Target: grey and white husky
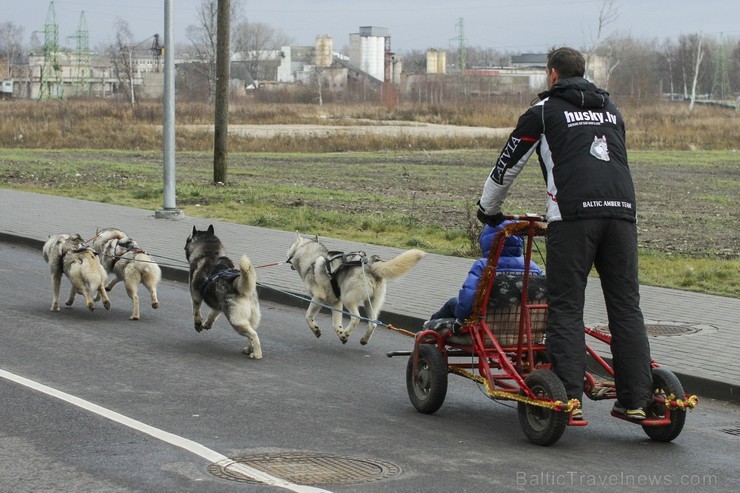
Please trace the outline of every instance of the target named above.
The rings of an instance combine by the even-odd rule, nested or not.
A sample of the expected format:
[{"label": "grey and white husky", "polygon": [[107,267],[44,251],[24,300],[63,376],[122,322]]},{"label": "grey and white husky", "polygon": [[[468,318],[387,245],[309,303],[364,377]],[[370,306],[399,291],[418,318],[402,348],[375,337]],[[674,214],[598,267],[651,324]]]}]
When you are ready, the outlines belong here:
[{"label": "grey and white husky", "polygon": [[53,300],[50,311],[60,311],[59,300],[59,295],[63,273],[63,256],[62,245],[71,238],[77,241],[78,246],[85,242],[79,234],[60,233],[50,235],[44,245],[42,251],[43,257],[49,268],[52,278]]},{"label": "grey and white husky", "polygon": [[[211,224],[206,231],[199,231],[194,227],[186,242],[185,249],[186,257],[190,266],[189,273],[189,284],[193,310],[195,330],[199,332],[204,329],[209,330],[219,315],[223,313],[236,332],[248,338],[250,342],[242,351],[252,359],[262,359],[262,351],[260,341],[256,330],[260,322],[261,315],[256,287],[256,273],[251,261],[246,255],[241,257],[238,270],[227,256],[222,243],[214,233],[214,229]],[[203,321],[200,310],[203,301],[210,309],[207,319]]]},{"label": "grey and white husky", "polygon": [[[102,298],[105,309],[110,309],[110,302],[105,290],[104,284],[107,274],[92,248],[86,246],[84,241],[79,234],[62,233],[50,235],[43,248],[42,254],[50,269],[52,275],[53,297],[51,311],[59,311],[59,292],[62,274],[66,275],[72,285],[70,294],[65,304],[69,306],[73,304],[76,294],[82,294],[85,298],[87,307],[92,312],[95,308],[95,300]],[[95,292],[96,298],[92,299]]]},{"label": "grey and white husky", "polygon": [[161,269],[147,252],[140,248],[138,244],[123,231],[113,228],[99,230],[93,242],[93,248],[99,253],[101,262],[107,271],[114,276],[106,286],[106,291],[110,291],[118,282],[123,281],[127,293],[133,304],[133,310],[130,320],[140,320],[140,315],[138,289],[142,283],[149,292],[151,297],[151,306],[155,309],[159,308],[159,303],[157,295],[157,288],[161,278]]},{"label": "grey and white husky", "polygon": [[[426,253],[417,249],[408,250],[387,261],[381,260],[378,256],[366,257],[363,252],[355,252],[347,254],[340,252],[330,252],[317,238],[306,238],[296,234],[295,240],[287,252],[288,262],[298,273],[312,298],[305,316],[308,325],[317,337],[321,337],[321,331],[315,320],[316,315],[324,304],[332,307],[332,326],[342,342],[346,344],[350,335],[360,321],[359,307],[363,306],[368,320],[368,329],[360,342],[364,345],[370,341],[377,324],[373,322],[380,313],[385,299],[387,280],[398,278],[411,270]],[[345,329],[342,325],[342,306],[353,316]]]},{"label": "grey and white husky", "polygon": [[115,228],[107,228],[98,230],[92,241],[92,245],[94,250],[99,253],[101,264],[105,267],[107,272],[111,272],[115,256],[113,252],[116,243],[128,237],[127,233]]}]

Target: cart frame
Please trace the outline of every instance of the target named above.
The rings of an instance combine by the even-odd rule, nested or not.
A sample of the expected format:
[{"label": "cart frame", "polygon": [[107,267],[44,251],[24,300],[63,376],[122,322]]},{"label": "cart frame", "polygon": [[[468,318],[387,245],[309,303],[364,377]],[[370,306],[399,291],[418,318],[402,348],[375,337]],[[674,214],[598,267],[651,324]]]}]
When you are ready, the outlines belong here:
[{"label": "cart frame", "polygon": [[[447,387],[447,373],[453,373],[484,385],[489,399],[518,401],[520,422],[529,440],[540,445],[549,445],[559,439],[566,426],[587,426],[587,420],[574,418],[573,411],[582,405],[577,399],[568,400],[561,382],[552,372],[544,343],[547,315],[546,298],[532,299],[530,263],[536,237],[545,237],[548,227],[540,215],[505,216],[515,222],[504,226],[494,237],[485,268],[478,285],[472,314],[461,327],[447,326],[425,329],[415,334],[413,351],[395,351],[387,356],[410,355],[407,371],[407,384],[410,398],[419,412],[434,413],[443,403]],[[638,422],[650,437],[659,441],[672,441],[682,430],[687,409],[694,409],[699,399],[685,394],[676,376],[653,361],[654,399],[646,419]],[[520,278],[521,291],[516,304],[506,309],[496,308],[491,297],[497,281],[507,279],[496,275],[496,268],[506,238],[514,235],[525,237],[525,269]],[[584,376],[584,395],[593,400],[616,399],[613,368],[587,341],[586,350],[597,370],[587,370]],[[611,344],[611,334],[586,327],[585,334],[607,345]],[[597,375],[599,367],[607,375],[606,379]],[[626,416],[612,412],[613,416],[630,421]]]}]

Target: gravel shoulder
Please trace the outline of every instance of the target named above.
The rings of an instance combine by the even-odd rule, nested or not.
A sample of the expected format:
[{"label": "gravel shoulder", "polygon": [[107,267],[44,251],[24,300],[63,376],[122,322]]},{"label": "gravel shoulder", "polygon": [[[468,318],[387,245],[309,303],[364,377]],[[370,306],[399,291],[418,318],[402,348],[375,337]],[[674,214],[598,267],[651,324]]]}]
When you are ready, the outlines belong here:
[{"label": "gravel shoulder", "polygon": [[[382,136],[404,134],[417,137],[442,137],[452,135],[463,137],[505,137],[511,132],[512,128],[492,128],[446,125],[415,122],[399,122],[369,121],[365,125],[319,125],[297,124],[261,125],[229,124],[229,134],[258,138],[269,138],[282,136],[299,137],[305,137],[324,136],[341,134],[350,135],[378,135]],[[213,125],[179,125],[177,130],[213,133],[214,129]]]}]

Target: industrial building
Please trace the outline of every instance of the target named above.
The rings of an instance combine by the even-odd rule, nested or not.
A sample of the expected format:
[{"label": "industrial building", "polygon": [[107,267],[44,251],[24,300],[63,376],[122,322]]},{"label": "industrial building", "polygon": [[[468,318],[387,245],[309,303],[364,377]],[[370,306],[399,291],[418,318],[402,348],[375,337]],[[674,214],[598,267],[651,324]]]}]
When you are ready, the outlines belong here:
[{"label": "industrial building", "polygon": [[322,71],[335,68],[344,68],[345,73],[364,74],[378,83],[387,82],[399,83],[401,71],[401,63],[390,50],[390,37],[387,28],[370,26],[360,27],[358,33],[350,34],[349,57],[333,51],[333,39],[327,35],[317,36],[315,46],[286,46],[282,48],[280,54],[282,58],[277,77],[277,82],[301,82],[313,77],[317,69]]},{"label": "industrial building", "polygon": [[[429,49],[426,54],[426,73],[404,74],[402,62],[391,50],[391,36],[387,28],[376,26],[360,26],[357,32],[349,34],[348,56],[334,51],[334,40],[329,35],[318,35],[313,46],[284,46],[279,49],[233,53],[231,63],[231,86],[236,93],[248,94],[254,90],[301,90],[316,93],[319,100],[327,96],[343,100],[381,100],[388,103],[399,102],[401,97],[421,101],[454,99],[455,91],[462,91],[465,97],[537,90],[545,85],[544,54],[524,54],[513,57],[509,67],[468,67],[448,75],[447,52],[439,49]],[[163,92],[163,77],[160,59],[163,50],[157,34],[150,46],[145,44],[121,48],[125,53],[109,56],[92,53],[87,46],[87,32],[83,15],[75,38],[77,43],[76,49],[59,49],[57,29],[54,19],[52,2],[47,19],[43,49],[30,53],[25,63],[13,67],[13,79],[0,83],[3,97],[38,99],[82,96],[93,97],[159,98]],[[201,58],[175,54],[176,90],[186,97],[201,98],[210,93],[208,61]],[[598,63],[591,65],[598,70]]]}]

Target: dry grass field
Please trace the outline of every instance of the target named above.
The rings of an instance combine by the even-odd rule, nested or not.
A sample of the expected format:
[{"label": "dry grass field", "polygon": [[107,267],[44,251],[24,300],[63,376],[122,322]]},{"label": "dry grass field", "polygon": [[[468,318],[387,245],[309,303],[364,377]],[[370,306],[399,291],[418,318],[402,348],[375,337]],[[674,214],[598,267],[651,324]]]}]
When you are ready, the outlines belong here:
[{"label": "dry grass field", "polygon": [[[230,139],[230,150],[236,152],[331,152],[400,150],[498,149],[506,136],[499,130],[513,127],[530,99],[517,97],[481,103],[473,102],[430,105],[409,104],[393,107],[378,105],[327,105],[259,104],[246,100],[232,102],[229,107],[229,119],[234,131]],[[44,101],[0,101],[0,147],[10,148],[153,150],[161,150],[162,105],[157,102],[143,102],[133,108],[127,104],[101,100],[78,100]],[[651,103],[627,101],[620,105],[628,128],[630,148],[636,150],[725,150],[740,149],[740,113],[731,109],[697,105],[690,114],[685,103]],[[204,103],[178,103],[176,114],[178,151],[207,151],[213,148],[212,128],[214,108]],[[244,129],[266,128],[271,125],[317,125],[334,131],[307,134],[305,126],[302,131],[270,133],[240,131]],[[444,125],[436,129],[462,128],[446,132],[431,130],[424,132],[417,130],[429,124]],[[390,133],[395,124],[402,131]]]}]

